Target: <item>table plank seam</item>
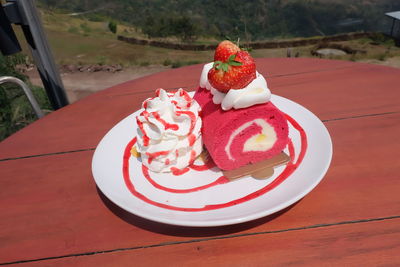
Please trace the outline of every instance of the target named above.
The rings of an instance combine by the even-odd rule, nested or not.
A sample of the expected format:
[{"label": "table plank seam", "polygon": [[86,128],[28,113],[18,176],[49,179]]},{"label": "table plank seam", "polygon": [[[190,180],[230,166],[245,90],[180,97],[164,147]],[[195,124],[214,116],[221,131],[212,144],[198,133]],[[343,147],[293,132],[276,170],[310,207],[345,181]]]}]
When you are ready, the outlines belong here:
[{"label": "table plank seam", "polygon": [[24,263],[67,258],[84,256],[125,251],[141,249],[160,247],[174,245],[186,244],[203,242],[208,241],[228,239],[260,235],[271,234],[275,234],[296,231],[331,227],[336,226],[355,224],[373,222],[384,221],[389,220],[400,219],[400,215],[393,216],[374,218],[355,220],[345,221],[333,223],[326,223],[318,224],[307,226],[284,229],[269,231],[256,232],[252,233],[236,234],[216,237],[195,239],[183,241],[177,241],[165,242],[157,244],[148,245],[122,248],[106,250],[62,255],[60,256],[46,257],[34,259],[0,263],[0,266],[5,265],[10,265]]},{"label": "table plank seam", "polygon": [[392,111],[394,112],[389,112],[379,113],[369,114],[359,115],[347,117],[334,118],[330,119],[320,120],[323,122],[339,121],[342,120],[355,119],[359,118],[372,117],[379,116],[390,115],[400,113],[400,111]]},{"label": "table plank seam", "polygon": [[65,151],[56,152],[40,154],[24,156],[7,158],[0,159],[0,162],[8,161],[13,160],[23,159],[41,157],[46,156],[59,155],[71,153],[84,152],[88,151],[92,151],[96,149],[97,148],[89,148],[85,149],[81,149],[77,150]]},{"label": "table plank seam", "polygon": [[301,75],[303,74],[316,73],[328,71],[339,70],[350,68],[354,68],[356,66],[350,65],[344,65],[346,66],[341,66],[333,68],[328,68],[313,70],[312,71],[296,72],[283,74],[279,74],[271,75],[270,76],[266,75],[265,76],[266,79],[271,78],[276,78],[292,76]]}]

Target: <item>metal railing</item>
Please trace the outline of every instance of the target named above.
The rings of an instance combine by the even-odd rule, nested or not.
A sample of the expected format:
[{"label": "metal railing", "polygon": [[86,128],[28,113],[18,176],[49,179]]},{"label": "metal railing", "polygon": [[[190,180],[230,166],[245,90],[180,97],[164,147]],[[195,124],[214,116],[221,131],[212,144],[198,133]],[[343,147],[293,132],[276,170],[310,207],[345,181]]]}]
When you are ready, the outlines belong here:
[{"label": "metal railing", "polygon": [[68,104],[68,102],[62,81],[52,55],[50,47],[41,22],[34,0],[6,0],[5,4],[0,3],[0,51],[5,55],[10,55],[15,53],[21,51],[20,45],[10,24],[20,25],[28,45],[30,49],[36,66],[51,104],[54,109],[58,109]]},{"label": "metal railing", "polygon": [[42,118],[44,115],[43,111],[40,108],[30,88],[21,80],[17,78],[9,76],[2,76],[4,77],[0,77],[0,85],[4,83],[12,83],[17,85],[21,87],[22,88],[30,103],[35,113],[38,118]]}]

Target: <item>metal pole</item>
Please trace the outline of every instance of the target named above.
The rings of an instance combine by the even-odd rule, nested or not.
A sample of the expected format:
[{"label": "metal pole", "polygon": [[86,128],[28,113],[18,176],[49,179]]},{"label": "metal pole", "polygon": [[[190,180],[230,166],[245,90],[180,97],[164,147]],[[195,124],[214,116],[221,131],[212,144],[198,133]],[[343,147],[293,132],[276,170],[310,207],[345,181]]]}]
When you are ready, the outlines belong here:
[{"label": "metal pole", "polygon": [[21,50],[20,46],[14,32],[2,6],[0,2],[0,50],[2,54],[7,55],[11,55],[15,53],[20,52]]},{"label": "metal pole", "polygon": [[68,102],[62,81],[51,52],[50,47],[41,23],[39,15],[34,3],[34,0],[8,0],[7,3],[12,4],[17,7],[21,21],[13,23],[20,24],[32,53],[33,58],[37,67],[44,86],[50,101],[54,109],[58,109],[68,104]]},{"label": "metal pole", "polygon": [[393,36],[393,32],[395,24],[395,20],[396,21],[393,17],[391,31],[390,36]]}]

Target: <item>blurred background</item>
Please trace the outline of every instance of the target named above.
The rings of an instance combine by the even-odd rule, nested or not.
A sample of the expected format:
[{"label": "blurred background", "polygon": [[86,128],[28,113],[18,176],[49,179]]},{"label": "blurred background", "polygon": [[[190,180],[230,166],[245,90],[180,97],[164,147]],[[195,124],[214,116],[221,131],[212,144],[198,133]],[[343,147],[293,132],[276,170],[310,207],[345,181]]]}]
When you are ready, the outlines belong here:
[{"label": "blurred background", "polygon": [[[57,68],[61,75],[68,101],[72,103],[100,90],[122,82],[168,69],[213,61],[213,49],[218,42],[225,39],[237,41],[255,57],[315,57],[362,62],[400,67],[400,49],[395,37],[399,37],[400,22],[393,23],[394,19],[384,14],[388,12],[400,11],[400,0],[254,0],[250,1],[228,0],[213,1],[208,0],[34,0],[52,51]],[[22,49],[19,53],[7,56],[0,54],[0,76],[8,75],[17,77],[25,81],[31,87],[43,110],[48,113],[53,109],[48,99],[21,27],[12,25]],[[21,89],[12,85],[0,85],[0,141],[36,119]],[[1,0],[2,5],[8,1]]]}]

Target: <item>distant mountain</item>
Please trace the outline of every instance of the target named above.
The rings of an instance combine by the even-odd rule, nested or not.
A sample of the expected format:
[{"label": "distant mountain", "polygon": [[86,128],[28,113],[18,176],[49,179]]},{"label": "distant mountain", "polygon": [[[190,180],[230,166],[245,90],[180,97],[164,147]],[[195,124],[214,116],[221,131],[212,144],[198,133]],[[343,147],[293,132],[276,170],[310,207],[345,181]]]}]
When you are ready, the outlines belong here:
[{"label": "distant mountain", "polygon": [[178,35],[185,39],[191,40],[197,36],[206,36],[220,38],[229,37],[233,39],[240,38],[250,40],[257,40],[271,38],[294,37],[306,37],[318,35],[328,35],[353,31],[385,31],[390,27],[390,20],[386,18],[383,13],[400,9],[400,0],[355,0],[351,1],[337,0],[254,0],[247,1],[239,0],[92,0],[38,0],[42,8],[61,9],[67,12],[81,13],[89,17],[104,16],[136,26],[151,37],[163,37],[173,35]]}]

